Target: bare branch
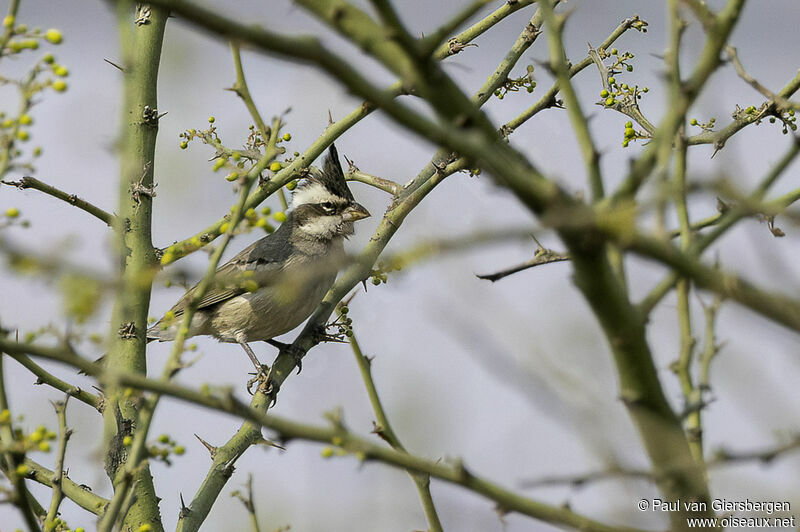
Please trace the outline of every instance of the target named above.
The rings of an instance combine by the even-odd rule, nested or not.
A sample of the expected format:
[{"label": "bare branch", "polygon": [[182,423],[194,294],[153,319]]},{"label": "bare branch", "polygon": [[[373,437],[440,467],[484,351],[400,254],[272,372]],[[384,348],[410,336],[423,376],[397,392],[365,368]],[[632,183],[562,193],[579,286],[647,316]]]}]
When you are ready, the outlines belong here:
[{"label": "bare branch", "polygon": [[72,194],[67,193],[49,185],[37,179],[30,176],[25,176],[18,181],[1,181],[2,184],[13,186],[21,190],[28,189],[34,189],[61,200],[70,204],[90,214],[110,226],[114,223],[115,215],[111,214],[96,206]]}]

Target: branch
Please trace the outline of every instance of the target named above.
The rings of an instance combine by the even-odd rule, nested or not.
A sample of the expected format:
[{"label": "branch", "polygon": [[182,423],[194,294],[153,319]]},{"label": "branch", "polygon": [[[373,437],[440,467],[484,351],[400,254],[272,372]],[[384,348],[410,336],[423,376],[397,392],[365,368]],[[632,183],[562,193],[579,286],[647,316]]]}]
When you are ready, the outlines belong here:
[{"label": "branch", "polygon": [[252,474],[249,474],[246,486],[246,496],[242,495],[239,490],[232,492],[231,496],[240,500],[245,507],[250,517],[253,532],[260,532],[260,527],[258,521],[253,497],[252,480]]},{"label": "branch", "polygon": [[[360,371],[371,404],[377,420],[373,432],[386,441],[393,449],[403,452],[407,452],[405,448],[392,428],[377,391],[371,372],[372,359],[364,355],[355,336],[350,328],[349,335],[350,345]],[[443,528],[430,491],[430,475],[416,473],[409,470],[409,473],[417,488],[428,523],[430,532],[442,532]],[[347,307],[339,307],[339,319],[348,319],[344,309]]]},{"label": "branch", "polygon": [[49,185],[37,179],[30,176],[24,176],[18,181],[0,181],[3,184],[16,187],[21,190],[28,189],[34,189],[61,200],[70,204],[90,214],[105,223],[110,227],[116,218],[113,214],[109,213],[98,207],[72,194],[67,193]]},{"label": "branch", "polygon": [[[701,253],[717,240],[738,222],[750,214],[752,214],[752,210],[735,207],[698,223],[715,226],[712,231],[693,242],[688,252],[693,256],[699,257]],[[778,162],[770,169],[750,196],[750,200],[760,203],[769,190],[800,153],[800,138],[794,137],[793,142]],[[678,280],[676,272],[670,272],[637,306],[644,315],[648,315],[652,310],[672,288]],[[789,194],[775,200],[775,206],[785,208],[800,198],[800,188],[793,194]]]},{"label": "branch", "polygon": [[373,443],[368,439],[349,432],[340,424],[335,423],[327,426],[312,426],[269,414],[240,402],[231,392],[221,395],[213,395],[207,391],[188,388],[169,381],[150,379],[140,374],[101,367],[76,354],[68,348],[40,346],[13,342],[0,337],[0,350],[15,358],[21,354],[44,358],[68,364],[98,378],[102,382],[115,382],[117,385],[164,395],[245,419],[260,427],[271,429],[284,441],[299,439],[334,445],[364,460],[375,460],[391,466],[426,474],[463,487],[494,501],[504,512],[515,512],[548,522],[565,525],[582,530],[602,532],[636,532],[638,529],[609,526],[582,516],[562,507],[552,506],[514,493],[484,478],[474,475],[460,462],[449,465],[437,460],[429,460]]},{"label": "branch", "polygon": [[[655,474],[651,471],[643,469],[629,468],[616,465],[606,469],[575,475],[559,475],[543,477],[533,480],[528,480],[521,482],[521,488],[532,489],[566,485],[577,488],[583,487],[591,483],[616,479],[625,480],[655,480]],[[709,469],[717,469],[728,466],[733,466],[749,462],[756,462],[766,464],[771,464],[776,460],[800,449],[800,435],[794,435],[788,442],[766,449],[735,452],[722,448],[715,451],[705,461]]]},{"label": "branch", "polygon": [[0,455],[0,468],[11,483],[13,490],[10,496],[10,501],[20,512],[30,531],[40,531],[40,525],[37,516],[43,516],[45,511],[28,490],[25,484],[27,470],[24,465],[25,458],[23,453],[12,452],[16,432],[13,426],[5,385],[5,373],[4,369],[5,353],[4,349],[0,346],[0,413],[5,418],[0,425],[0,442],[3,448],[7,450]]},{"label": "branch", "polygon": [[355,181],[367,184],[395,196],[399,194],[402,188],[400,184],[388,179],[382,178],[363,172],[356,167],[354,163],[348,160],[350,167],[345,176],[346,179],[350,181]]},{"label": "branch", "polygon": [[[699,95],[709,78],[721,63],[720,55],[741,13],[745,0],[728,0],[725,6],[715,18],[715,31],[708,34],[707,38],[694,69],[687,81],[675,80],[681,86],[677,101],[671,101],[669,110],[658,127],[654,136],[654,141],[649,145],[644,154],[635,161],[628,175],[614,194],[614,200],[632,197],[650,174],[655,166],[660,155],[673,143],[674,137],[685,118],[686,113]],[[693,144],[690,138],[687,144]]]},{"label": "branch", "polygon": [[[417,46],[422,55],[429,55],[435,52],[440,45],[451,36],[454,31],[478,12],[482,8],[494,0],[474,0],[462,8],[463,9],[433,32],[419,40]],[[457,45],[452,37],[448,42],[448,47],[451,49]],[[507,1],[505,5],[510,5]],[[529,4],[532,2],[523,2]]]},{"label": "branch", "polygon": [[[121,166],[118,187],[118,215],[125,223],[115,224],[117,261],[120,282],[115,295],[108,336],[110,344],[104,364],[131,372],[146,373],[146,335],[148,312],[154,274],[159,263],[152,242],[152,208],[154,193],[154,167],[158,122],[157,80],[168,10],[148,4],[121,2],[117,4],[117,23],[125,69],[122,108],[124,125],[119,152]],[[129,485],[134,487],[135,500],[122,518],[121,528],[138,529],[146,524],[154,532],[164,532],[150,468],[145,464],[132,470],[124,466],[129,454],[122,441],[132,433],[131,425],[137,420],[139,407],[134,398],[126,397],[114,382],[105,389],[107,400],[103,413],[104,421],[103,436],[106,472],[116,490],[109,510],[98,525],[98,531],[109,532],[121,509],[118,503]]]},{"label": "branch", "polygon": [[54,403],[54,407],[58,418],[59,426],[59,447],[58,447],[52,480],[52,494],[51,503],[44,522],[44,532],[53,532],[58,526],[57,520],[59,507],[64,498],[64,461],[67,444],[73,431],[67,428],[66,417],[66,407],[70,396],[68,394],[64,400]]},{"label": "branch", "polygon": [[590,132],[587,120],[581,108],[580,103],[574,88],[571,83],[570,69],[565,56],[565,49],[563,41],[563,30],[566,16],[556,16],[553,5],[552,0],[538,2],[546,23],[551,68],[554,70],[559,85],[559,89],[564,98],[569,119],[576,136],[583,157],[593,201],[599,201],[604,195],[604,189],[599,160],[600,156]]},{"label": "branch", "polygon": [[[85,510],[96,515],[102,515],[106,508],[108,500],[93,493],[88,486],[77,484],[64,474],[61,480],[63,495]],[[55,484],[54,480],[55,472],[48,469],[26,457],[24,464],[29,468],[28,478],[40,484],[53,488]]]},{"label": "branch", "polygon": [[569,254],[556,252],[539,246],[534,253],[534,258],[516,266],[490,274],[477,275],[478,278],[487,280],[494,282],[516,273],[541,265],[565,261],[569,261]]},{"label": "branch", "polygon": [[800,333],[800,300],[788,297],[781,294],[768,292],[760,289],[736,275],[720,272],[718,269],[706,266],[699,262],[691,255],[682,253],[674,247],[659,240],[637,234],[624,236],[620,235],[620,245],[643,256],[651,258],[674,269],[677,274],[690,278],[699,286],[726,298],[732,299],[755,312]]},{"label": "branch", "polygon": [[741,78],[770,101],[777,105],[779,110],[786,110],[791,109],[800,110],[800,103],[792,102],[771,91],[747,73],[739,59],[736,47],[728,45],[725,50],[731,61],[738,75]]},{"label": "branch", "polygon": [[78,387],[60,379],[45,370],[28,357],[22,356],[16,358],[16,361],[33,373],[37,378],[36,385],[45,384],[65,393],[69,396],[72,396],[99,411],[101,402],[99,397]]}]

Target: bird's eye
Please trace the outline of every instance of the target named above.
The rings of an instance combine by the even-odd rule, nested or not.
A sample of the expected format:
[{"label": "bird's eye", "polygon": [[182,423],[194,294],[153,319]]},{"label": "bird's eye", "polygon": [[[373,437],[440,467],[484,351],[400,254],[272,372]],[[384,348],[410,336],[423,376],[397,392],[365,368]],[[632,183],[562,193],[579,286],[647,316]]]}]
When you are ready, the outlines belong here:
[{"label": "bird's eye", "polygon": [[323,208],[322,209],[328,213],[330,213],[334,212],[335,208],[335,206],[330,202],[324,202],[319,205]]}]

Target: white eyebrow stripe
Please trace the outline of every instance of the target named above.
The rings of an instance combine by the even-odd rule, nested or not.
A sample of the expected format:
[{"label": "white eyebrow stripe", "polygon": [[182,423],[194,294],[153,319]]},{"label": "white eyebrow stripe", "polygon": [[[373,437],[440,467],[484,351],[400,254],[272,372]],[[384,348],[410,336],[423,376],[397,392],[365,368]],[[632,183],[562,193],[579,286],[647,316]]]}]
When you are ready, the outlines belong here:
[{"label": "white eyebrow stripe", "polygon": [[327,202],[335,202],[339,197],[329,192],[322,184],[312,181],[310,184],[297,187],[293,193],[292,198],[292,207],[308,204],[317,204]]}]

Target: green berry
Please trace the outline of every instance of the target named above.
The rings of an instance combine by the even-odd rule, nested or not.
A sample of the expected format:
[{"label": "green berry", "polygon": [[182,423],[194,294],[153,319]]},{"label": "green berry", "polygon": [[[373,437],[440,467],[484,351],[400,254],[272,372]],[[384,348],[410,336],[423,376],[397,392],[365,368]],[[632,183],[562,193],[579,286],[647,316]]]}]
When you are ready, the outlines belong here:
[{"label": "green berry", "polygon": [[18,208],[13,207],[9,208],[5,211],[5,216],[9,218],[17,218],[20,214],[20,212]]},{"label": "green berry", "polygon": [[698,125],[698,120],[696,118],[692,118],[690,121],[690,125],[694,126]]},{"label": "green berry", "polygon": [[58,79],[60,80],[55,80],[52,84],[53,89],[58,92],[63,92],[67,90],[67,84],[65,81]]},{"label": "green berry", "polygon": [[323,458],[330,458],[334,455],[334,451],[333,448],[327,446],[322,449],[320,453]]},{"label": "green berry", "polygon": [[286,141],[290,141],[292,137],[292,135],[291,134],[287,132],[282,137],[283,140]]},{"label": "green berry", "polygon": [[612,97],[608,97],[605,102],[606,107],[607,106],[611,106],[614,105],[615,101],[616,100]]},{"label": "green berry", "polygon": [[63,36],[61,32],[57,29],[51,28],[46,31],[45,35],[45,39],[49,42],[53,44],[60,44],[63,40]]},{"label": "green berry", "polygon": [[600,95],[602,98],[606,98],[610,95],[609,94],[608,90],[604,89],[602,91],[601,89]]},{"label": "green berry", "polygon": [[179,146],[180,146],[181,149],[187,149],[188,145],[188,142],[186,141],[182,141]]},{"label": "green berry", "polygon": [[19,118],[18,120],[19,124],[24,125],[28,125],[32,124],[33,121],[31,116],[27,114],[22,114]]},{"label": "green berry", "polygon": [[21,141],[27,141],[30,137],[30,133],[26,130],[18,130],[16,134],[16,137]]},{"label": "green berry", "polygon": [[624,126],[626,129],[634,127],[631,121],[627,121]]},{"label": "green berry", "polygon": [[162,434],[158,436],[158,441],[165,444],[169,442],[170,440],[167,434]]},{"label": "green berry", "polygon": [[215,117],[213,116],[209,116],[208,118],[208,122],[213,124],[215,121]]},{"label": "green berry", "polygon": [[55,62],[55,58],[52,53],[48,53],[43,57],[42,61],[49,64],[53,64]]},{"label": "green berry", "polygon": [[281,223],[285,222],[287,218],[285,212],[279,211],[280,212],[276,212],[273,216],[273,219],[278,222]]},{"label": "green berry", "polygon": [[186,450],[184,446],[180,446],[180,445],[175,447],[173,452],[177,455],[180,455],[178,456],[185,454]]},{"label": "green berry", "polygon": [[615,78],[613,76],[608,78],[608,82],[610,85],[614,85],[616,82]]},{"label": "green berry", "polygon": [[277,172],[281,170],[282,166],[280,162],[276,161],[275,161],[270,164],[269,170],[273,172]]},{"label": "green berry", "polygon": [[54,74],[60,77],[65,77],[69,75],[69,72],[67,68],[61,65],[56,65],[58,66],[53,66],[53,70]]},{"label": "green berry", "polygon": [[633,66],[631,65],[626,65],[626,68],[627,72],[632,72],[633,70]]}]

